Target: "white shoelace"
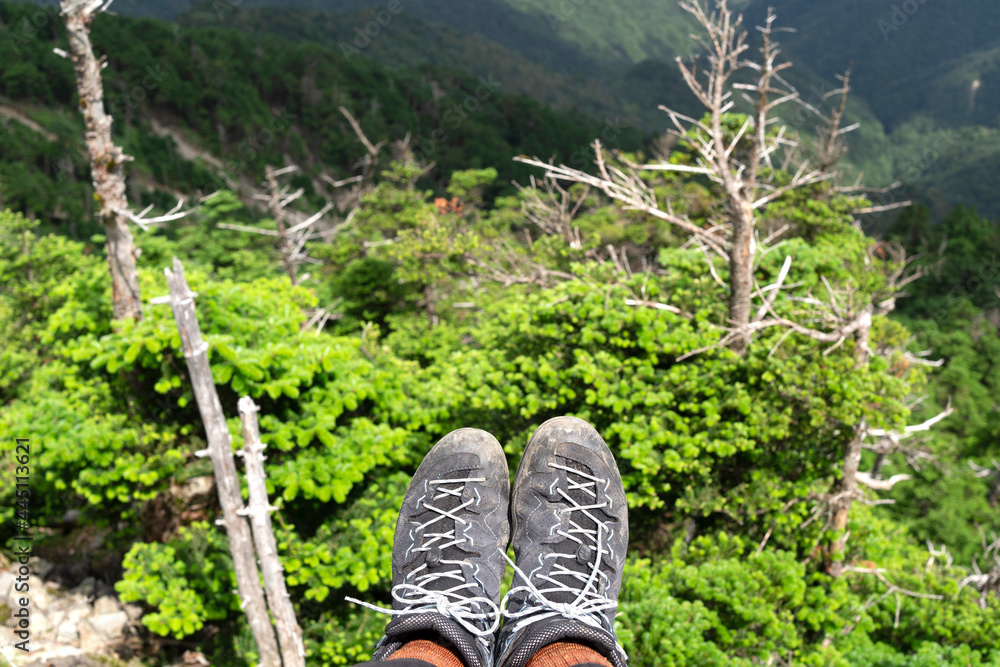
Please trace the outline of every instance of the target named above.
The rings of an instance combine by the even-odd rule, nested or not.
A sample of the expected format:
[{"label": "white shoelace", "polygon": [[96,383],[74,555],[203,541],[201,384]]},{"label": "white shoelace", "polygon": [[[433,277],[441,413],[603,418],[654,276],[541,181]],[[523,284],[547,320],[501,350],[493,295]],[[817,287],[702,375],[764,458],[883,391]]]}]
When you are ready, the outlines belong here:
[{"label": "white shoelace", "polygon": [[[554,530],[556,534],[596,551],[595,561],[589,575],[569,569],[556,561],[548,575],[537,575],[537,579],[551,587],[540,588],[504,554],[505,558],[525,584],[511,589],[501,602],[504,617],[519,623],[524,627],[537,622],[560,616],[606,631],[604,612],[618,607],[617,603],[598,592],[598,577],[607,579],[607,575],[600,571],[602,556],[612,554],[602,541],[610,532],[609,526],[590,511],[607,507],[609,502],[580,505],[567,492],[554,486],[550,490],[558,493],[570,506],[556,511],[561,515],[579,511],[597,526],[593,529],[584,528],[570,518],[568,531]],[[578,490],[598,501],[597,484],[603,484],[607,489],[608,481],[567,466],[551,463],[550,467],[567,471],[568,491]],[[525,594],[525,606],[519,612],[506,611],[509,596]],[[555,593],[577,594],[571,603],[554,602],[546,596]],[[550,553],[542,558],[576,559],[576,554]],[[582,588],[570,585],[554,577],[574,580],[583,584]],[[570,473],[585,481],[575,482],[570,478]]]},{"label": "white shoelace", "polygon": [[[435,611],[457,623],[476,638],[488,651],[489,643],[486,638],[492,636],[499,626],[501,618],[500,607],[492,600],[483,596],[467,597],[459,593],[480,586],[476,581],[467,582],[462,567],[471,565],[467,561],[441,559],[435,569],[448,564],[457,566],[447,570],[431,571],[426,562],[406,575],[412,581],[393,586],[391,593],[394,600],[405,606],[401,609],[390,609],[349,597],[346,600],[380,613],[399,616]],[[445,548],[468,542],[472,544],[471,539],[456,537],[456,528],[449,531],[434,533],[425,532],[420,546],[409,551],[426,552],[435,548],[442,552]],[[429,481],[429,486],[438,492],[430,499],[435,502],[450,496],[461,498],[468,482],[485,482],[486,478],[455,478]],[[450,511],[437,507],[422,499],[419,504],[438,516],[417,527],[422,532],[445,517],[463,525],[468,522],[456,515],[462,510],[478,502],[470,498]],[[427,585],[442,579],[454,579],[460,584],[444,590],[428,590]],[[485,630],[475,623],[482,621],[489,622]],[[443,485],[460,485],[449,489]]]}]

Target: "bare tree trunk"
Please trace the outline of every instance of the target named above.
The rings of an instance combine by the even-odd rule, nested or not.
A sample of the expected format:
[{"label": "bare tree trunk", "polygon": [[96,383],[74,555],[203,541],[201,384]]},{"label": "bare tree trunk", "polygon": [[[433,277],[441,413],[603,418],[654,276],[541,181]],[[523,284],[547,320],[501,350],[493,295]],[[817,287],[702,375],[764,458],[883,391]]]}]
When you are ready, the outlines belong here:
[{"label": "bare tree trunk", "polygon": [[[850,510],[858,489],[858,473],[867,426],[866,420],[862,419],[855,431],[854,437],[848,445],[843,462],[841,479],[833,486],[831,500],[832,528],[836,537],[832,546],[829,573],[835,577],[842,575],[844,566],[843,561],[846,552],[847,530]],[[872,308],[870,304],[858,317],[859,322],[855,335],[855,369],[862,369],[868,364],[870,355],[869,341],[872,324]]]},{"label": "bare tree trunk", "polygon": [[730,255],[730,284],[729,325],[736,330],[744,330],[730,343],[730,348],[740,356],[745,355],[749,340],[749,333],[746,329],[750,321],[754,255],[753,246],[754,217],[752,210],[734,202],[739,208],[734,211],[732,249]]},{"label": "bare tree trunk", "polygon": [[85,119],[86,137],[99,216],[105,228],[107,250],[113,290],[113,310],[115,319],[142,319],[142,310],[136,263],[139,253],[134,244],[125,213],[128,208],[123,164],[131,159],[113,142],[111,133],[112,117],[105,113],[101,72],[103,61],[95,58],[89,35],[89,26],[95,11],[94,3],[81,0],[63,0],[61,7],[65,16],[70,52],[75,71],[81,110]]},{"label": "bare tree trunk", "polygon": [[439,322],[439,318],[436,307],[436,294],[432,285],[426,285],[424,288],[424,298],[422,302],[429,322],[431,326],[437,326]]},{"label": "bare tree trunk", "polygon": [[1000,469],[994,475],[994,479],[992,487],[988,497],[988,501],[991,507],[997,507],[998,502],[1000,502]]},{"label": "bare tree trunk", "polygon": [[888,448],[883,451],[878,452],[877,455],[876,460],[872,468],[870,475],[875,479],[879,479],[881,476],[882,469],[887,461],[891,450]]},{"label": "bare tree trunk", "polygon": [[257,555],[263,576],[268,605],[273,616],[277,632],[284,667],[304,667],[304,649],[301,630],[297,622],[294,609],[287,592],[278,555],[270,514],[272,508],[268,501],[262,453],[265,447],[261,441],[256,413],[259,409],[248,395],[238,402],[239,412],[243,427],[244,445],[243,456],[249,493],[249,508],[247,513],[250,518]]},{"label": "bare tree trunk", "polygon": [[281,193],[274,168],[268,164],[266,168],[266,177],[270,199],[269,205],[275,221],[279,238],[279,248],[284,266],[294,286],[298,284],[297,270],[292,257],[293,251],[288,235],[284,209],[281,203]]},{"label": "bare tree trunk", "polygon": [[222,521],[227,531],[241,602],[257,644],[261,664],[265,667],[282,667],[274,631],[269,619],[256,562],[250,526],[242,516],[245,512],[231,447],[231,438],[212,376],[207,354],[208,345],[202,338],[193,302],[195,295],[188,287],[181,262],[174,257],[173,270],[165,269],[170,289],[169,302],[173,310],[193,388],[208,440],[207,454],[212,462],[222,513]]},{"label": "bare tree trunk", "polygon": [[858,320],[858,326],[855,336],[855,369],[860,370],[867,366],[869,361],[871,352],[870,343],[870,336],[872,325],[873,307],[870,303],[859,315]]},{"label": "bare tree trunk", "polygon": [[847,538],[847,531],[850,509],[858,488],[858,471],[862,453],[865,424],[864,420],[847,446],[842,467],[842,475],[832,490],[830,508],[832,514],[831,527],[835,535],[830,555],[829,575],[839,577],[843,572]]}]

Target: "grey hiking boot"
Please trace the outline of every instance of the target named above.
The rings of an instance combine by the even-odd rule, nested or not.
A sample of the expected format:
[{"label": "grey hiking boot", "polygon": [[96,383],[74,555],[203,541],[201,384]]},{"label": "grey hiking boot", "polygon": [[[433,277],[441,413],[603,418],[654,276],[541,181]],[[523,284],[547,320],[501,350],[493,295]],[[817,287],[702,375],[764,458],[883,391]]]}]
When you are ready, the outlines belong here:
[{"label": "grey hiking boot", "polygon": [[510,477],[503,449],[492,435],[477,429],[459,429],[442,438],[430,451],[419,466],[404,497],[395,531],[393,547],[393,608],[389,610],[350,598],[353,602],[393,616],[376,648],[373,660],[384,660],[411,639],[430,639],[444,644],[458,655],[466,667],[493,667],[494,644],[500,621],[499,605],[501,580],[505,567],[504,555],[510,532],[507,518]]},{"label": "grey hiking boot", "polygon": [[603,655],[616,667],[626,667],[627,657],[615,638],[613,624],[628,541],[628,512],[625,492],[615,460],[601,436],[585,421],[568,416],[548,420],[536,431],[526,447],[515,478],[510,507],[514,551],[516,560],[513,587],[502,603],[506,620],[498,641],[498,667],[523,667],[538,650],[557,641],[584,643]]}]

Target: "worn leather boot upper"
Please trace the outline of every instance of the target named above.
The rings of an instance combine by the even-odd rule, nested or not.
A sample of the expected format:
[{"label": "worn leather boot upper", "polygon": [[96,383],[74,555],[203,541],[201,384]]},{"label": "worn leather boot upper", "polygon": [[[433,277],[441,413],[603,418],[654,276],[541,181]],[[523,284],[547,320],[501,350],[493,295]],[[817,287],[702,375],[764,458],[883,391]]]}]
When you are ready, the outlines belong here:
[{"label": "worn leather boot upper", "polygon": [[505,599],[505,622],[498,645],[500,667],[522,667],[538,649],[556,641],[577,641],[592,646],[619,667],[625,666],[626,657],[614,638],[613,624],[628,542],[628,513],[624,488],[613,455],[597,432],[583,420],[562,416],[544,423],[529,440],[516,475],[510,509],[516,572],[512,589]]},{"label": "worn leather boot upper", "polygon": [[500,622],[499,604],[501,579],[506,565],[503,554],[509,540],[508,508],[509,474],[503,449],[492,435],[478,429],[461,429],[448,434],[432,448],[418,468],[405,495],[396,526],[393,548],[393,610],[386,610],[355,600],[360,604],[394,615],[374,653],[374,660],[385,659],[411,638],[434,638],[455,651],[467,667],[492,667],[496,632]]}]

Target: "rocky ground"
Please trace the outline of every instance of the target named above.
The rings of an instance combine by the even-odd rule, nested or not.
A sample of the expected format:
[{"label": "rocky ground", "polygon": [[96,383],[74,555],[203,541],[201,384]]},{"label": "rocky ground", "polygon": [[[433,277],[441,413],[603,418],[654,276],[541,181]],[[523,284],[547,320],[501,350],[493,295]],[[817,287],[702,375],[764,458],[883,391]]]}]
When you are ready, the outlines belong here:
[{"label": "rocky ground", "polygon": [[30,651],[25,653],[15,648],[14,644],[21,640],[14,635],[17,620],[10,615],[21,606],[16,601],[24,595],[15,591],[16,564],[0,574],[0,651],[7,662],[26,667],[71,667],[91,665],[127,664],[118,657],[126,644],[136,641],[142,610],[138,605],[121,603],[108,585],[89,576],[72,588],[66,588],[53,581],[44,581],[54,567],[43,559],[33,558],[28,582],[30,589]]}]

